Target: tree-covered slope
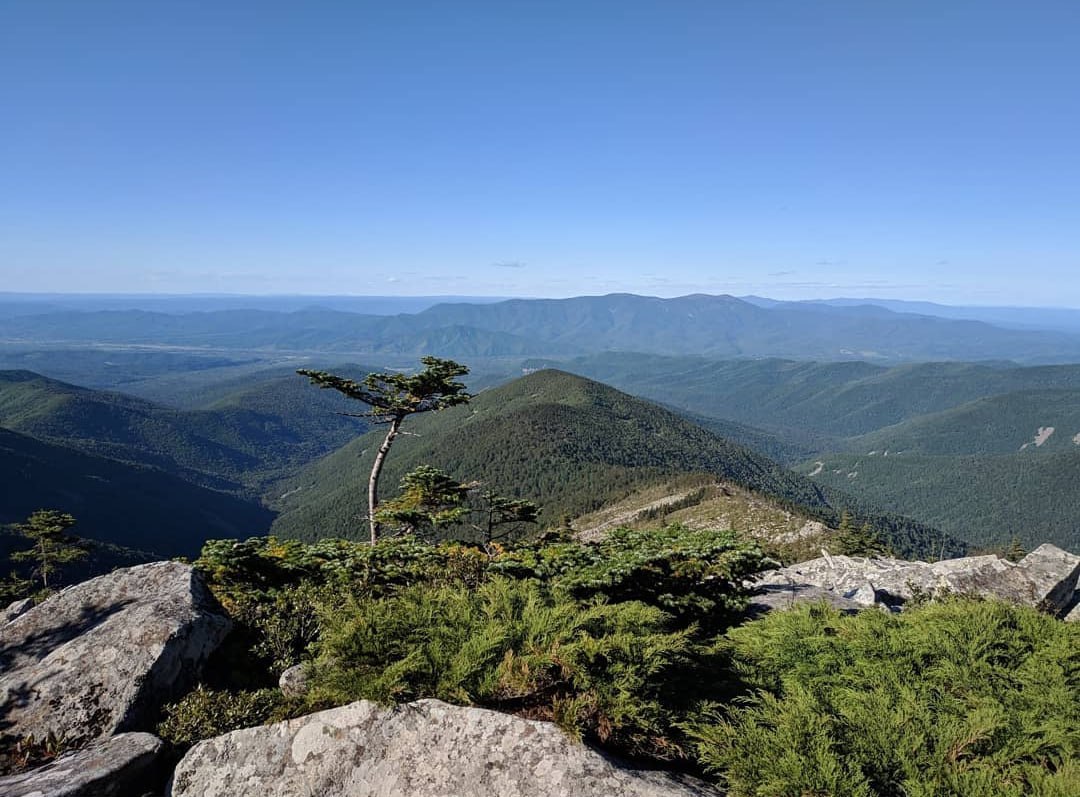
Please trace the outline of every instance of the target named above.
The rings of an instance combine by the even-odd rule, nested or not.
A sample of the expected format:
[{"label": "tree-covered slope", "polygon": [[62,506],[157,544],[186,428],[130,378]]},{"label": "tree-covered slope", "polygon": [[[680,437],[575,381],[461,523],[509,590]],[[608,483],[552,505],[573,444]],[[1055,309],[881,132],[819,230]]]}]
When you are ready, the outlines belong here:
[{"label": "tree-covered slope", "polygon": [[1015,537],[1030,547],[1048,541],[1067,548],[1080,547],[1080,431],[1080,390],[1057,389],[1021,391],[980,399],[943,412],[926,415],[846,441],[847,453],[822,453],[799,468],[819,483],[844,490],[873,504],[917,518],[979,545],[1003,545]]},{"label": "tree-covered slope", "polygon": [[[195,485],[157,469],[127,464],[33,438],[0,428],[0,525],[20,521],[39,508],[57,509],[74,515],[79,522],[75,532],[86,538],[155,553],[159,556],[190,555],[197,553],[206,539],[225,537],[243,537],[268,531],[273,513],[251,502]],[[0,541],[0,560],[12,547],[27,547],[21,542],[5,536]]]},{"label": "tree-covered slope", "polygon": [[1005,546],[1014,537],[1029,549],[1047,541],[1072,551],[1080,547],[1080,498],[1076,489],[1080,481],[1080,446],[1074,451],[1036,455],[947,455],[891,454],[887,457],[847,454],[825,455],[799,469],[824,486],[842,490],[884,510],[905,514],[979,546]]},{"label": "tree-covered slope", "polygon": [[1023,454],[1031,455],[1080,449],[1080,389],[1053,389],[1049,390],[1025,390],[982,398],[939,413],[928,414],[847,441],[848,449],[854,453],[863,453],[875,450],[936,455],[979,454]]},{"label": "tree-covered slope", "polygon": [[609,384],[627,392],[707,416],[727,419],[789,434],[811,434],[840,438],[865,434],[929,413],[940,412],[983,397],[1025,390],[1080,389],[1080,364],[1022,367],[1013,364],[935,363],[906,364],[888,368],[864,362],[803,362],[779,359],[714,361],[698,357],[667,357],[630,353],[610,353],[571,360],[560,367]]},{"label": "tree-covered slope", "polygon": [[[393,494],[400,476],[418,464],[432,464],[463,480],[477,480],[502,493],[536,501],[543,509],[542,521],[552,524],[563,515],[585,514],[640,487],[677,474],[705,473],[749,488],[780,501],[795,504],[833,519],[842,500],[771,460],[720,437],[666,409],[584,378],[547,369],[479,394],[469,405],[414,419],[404,427],[410,433],[396,442],[382,480],[383,494]],[[305,539],[329,536],[357,537],[366,513],[364,487],[380,434],[377,430],[317,462],[279,486],[271,500],[282,511],[273,528],[277,534]],[[932,530],[881,520],[882,531],[894,537],[898,548],[911,552],[941,540]]]},{"label": "tree-covered slope", "polygon": [[254,496],[267,480],[278,477],[338,446],[366,428],[362,421],[335,414],[343,405],[329,397],[301,391],[298,378],[282,379],[280,384],[236,391],[209,410],[182,411],[119,393],[92,390],[46,378],[28,371],[0,371],[0,425],[24,434],[126,462],[154,466],[201,485]]}]

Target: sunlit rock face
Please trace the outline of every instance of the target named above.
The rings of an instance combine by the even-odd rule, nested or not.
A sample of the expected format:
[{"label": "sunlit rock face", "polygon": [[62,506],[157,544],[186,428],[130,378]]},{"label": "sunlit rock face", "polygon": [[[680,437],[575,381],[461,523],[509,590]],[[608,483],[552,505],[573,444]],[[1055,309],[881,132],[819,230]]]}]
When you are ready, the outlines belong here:
[{"label": "sunlit rock face", "polygon": [[199,576],[189,565],[173,562],[158,562],[116,571],[66,589],[0,626],[0,750],[7,740],[31,734],[40,739],[51,733],[63,738],[67,747],[76,747],[125,731],[151,729],[163,704],[183,694],[195,681],[205,660],[229,631],[230,623]]},{"label": "sunlit rock face", "polygon": [[171,797],[292,797],[303,793],[329,797],[507,797],[720,797],[720,792],[692,778],[628,768],[567,737],[556,726],[483,709],[456,707],[434,700],[423,700],[389,709],[364,701],[276,724],[240,730],[195,745],[178,765],[171,784]]}]

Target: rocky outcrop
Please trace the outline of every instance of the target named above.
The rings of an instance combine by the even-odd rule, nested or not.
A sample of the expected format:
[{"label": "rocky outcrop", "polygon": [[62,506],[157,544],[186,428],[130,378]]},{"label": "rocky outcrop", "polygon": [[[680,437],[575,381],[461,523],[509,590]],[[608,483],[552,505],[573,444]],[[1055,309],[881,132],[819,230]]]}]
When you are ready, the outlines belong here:
[{"label": "rocky outcrop", "polygon": [[0,626],[12,621],[33,607],[33,598],[26,598],[24,599],[15,601],[9,604],[7,607],[0,611]]},{"label": "rocky outcrop", "polygon": [[41,739],[51,732],[74,748],[124,731],[149,729],[155,721],[161,706],[191,686],[207,656],[216,648],[231,626],[197,573],[190,566],[173,562],[158,562],[116,571],[66,589],[0,627],[0,749],[5,739],[30,734]]},{"label": "rocky outcrop", "polygon": [[1067,611],[1073,600],[1080,574],[1080,557],[1049,544],[1043,544],[1027,555],[1018,564],[1018,568],[1032,584],[1032,595],[1036,602],[1051,612],[1061,614]]},{"label": "rocky outcrop", "polygon": [[0,778],[0,797],[130,797],[144,793],[144,786],[154,781],[156,764],[163,745],[156,737],[146,733],[123,733],[62,756],[49,764],[33,770]]},{"label": "rocky outcrop", "polygon": [[846,607],[848,603],[866,605],[877,603],[896,608],[919,596],[932,597],[947,592],[993,598],[1040,608],[1061,617],[1072,603],[1080,573],[1080,557],[1045,543],[1016,564],[994,555],[968,557],[929,563],[892,559],[824,555],[820,558],[761,574],[755,583],[763,595],[787,591],[803,602],[824,597],[835,605]]},{"label": "rocky outcrop", "polygon": [[195,745],[177,766],[171,785],[171,797],[290,797],[303,794],[336,797],[571,797],[720,797],[720,793],[701,782],[679,776],[624,768],[584,745],[568,739],[556,726],[483,709],[454,707],[435,700],[423,700],[388,710],[366,700],[278,724],[240,730]]}]

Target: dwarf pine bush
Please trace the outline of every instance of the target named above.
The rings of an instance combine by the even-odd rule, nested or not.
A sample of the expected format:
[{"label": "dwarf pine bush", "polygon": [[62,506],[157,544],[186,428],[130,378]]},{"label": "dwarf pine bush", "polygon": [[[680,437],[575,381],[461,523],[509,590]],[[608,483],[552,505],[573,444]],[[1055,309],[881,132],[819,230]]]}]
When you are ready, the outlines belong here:
[{"label": "dwarf pine bush", "polygon": [[432,697],[459,704],[485,706],[556,721],[574,735],[586,734],[628,750],[656,749],[672,722],[658,698],[665,672],[686,663],[690,640],[689,631],[666,631],[663,612],[639,602],[581,604],[565,596],[558,596],[535,581],[494,577],[475,590],[418,586],[388,598],[355,601],[326,613],[321,652],[312,672],[312,699],[336,705],[363,698],[389,703]]},{"label": "dwarf pine bush", "polygon": [[713,711],[711,720],[692,726],[700,762],[726,782],[733,796],[928,797],[947,794],[963,797],[1059,796],[1080,795],[1080,629],[1028,609],[992,602],[953,600],[894,615],[869,610],[848,618],[822,606],[777,613],[730,631],[727,638],[735,669],[753,691],[746,701]]}]

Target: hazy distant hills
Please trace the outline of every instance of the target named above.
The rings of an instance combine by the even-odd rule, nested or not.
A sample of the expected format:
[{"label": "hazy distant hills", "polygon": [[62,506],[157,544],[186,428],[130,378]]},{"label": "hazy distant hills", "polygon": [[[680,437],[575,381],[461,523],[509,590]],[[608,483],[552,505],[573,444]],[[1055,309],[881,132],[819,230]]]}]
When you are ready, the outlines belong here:
[{"label": "hazy distant hills", "polygon": [[823,360],[852,359],[883,361],[1008,359],[1027,362],[1061,362],[1080,359],[1080,336],[1059,332],[1000,328],[981,322],[896,312],[879,306],[838,306],[780,302],[766,307],[729,296],[694,295],[670,299],[621,294],[564,299],[522,299],[488,303],[443,303],[413,314],[372,315],[313,308],[284,313],[253,308],[177,314],[130,309],[88,312],[65,311],[31,315],[0,314],[0,338],[9,342],[119,343],[245,350],[350,352],[355,354],[414,355],[433,352],[453,357],[564,356],[615,350],[725,358],[785,357]]},{"label": "hazy distant hills", "polygon": [[997,326],[1025,329],[1056,330],[1073,333],[1080,333],[1080,310],[1060,307],[957,306],[929,302],[872,298],[841,298],[792,302],[784,302],[756,296],[739,297],[763,307],[774,307],[780,304],[788,304],[806,307],[820,305],[839,307],[874,306],[897,312],[933,316],[944,318],[982,321]]},{"label": "hazy distant hills", "polygon": [[[502,493],[537,501],[543,509],[545,522],[552,523],[565,514],[579,516],[626,496],[630,491],[682,474],[703,473],[750,488],[772,500],[796,506],[833,520],[844,503],[842,496],[822,489],[764,456],[718,436],[672,412],[599,383],[559,371],[545,370],[479,394],[469,405],[413,419],[407,429],[413,434],[399,439],[389,460],[382,485],[387,495],[395,493],[400,476],[418,464],[435,464],[462,480],[477,480]],[[309,539],[319,536],[363,536],[366,511],[365,480],[379,435],[377,431],[320,460],[280,485],[275,533]],[[900,550],[925,552],[943,543],[939,532],[897,519],[874,518]],[[962,547],[947,541],[950,551]]]}]

